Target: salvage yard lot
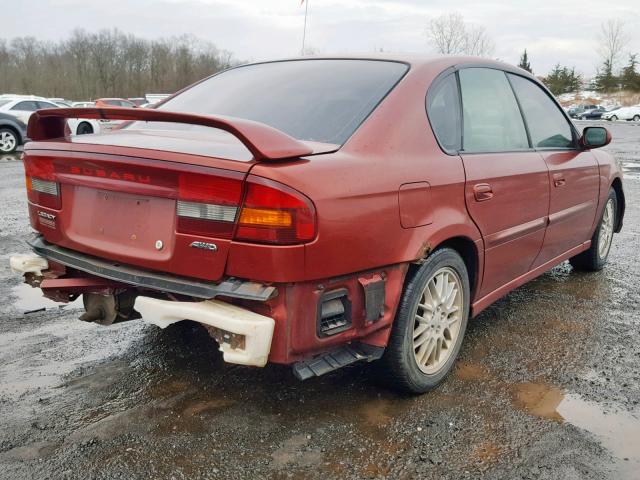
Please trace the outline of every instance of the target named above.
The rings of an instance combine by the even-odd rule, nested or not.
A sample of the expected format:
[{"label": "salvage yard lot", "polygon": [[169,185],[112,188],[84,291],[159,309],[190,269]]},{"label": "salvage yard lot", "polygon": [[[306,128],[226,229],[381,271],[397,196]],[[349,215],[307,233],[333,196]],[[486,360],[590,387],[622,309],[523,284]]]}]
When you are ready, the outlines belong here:
[{"label": "salvage yard lot", "polygon": [[[223,364],[213,343],[189,326],[177,326],[163,331],[136,320],[108,328],[78,321],[79,305],[59,309],[41,299],[8,269],[9,254],[26,250],[21,241],[29,233],[22,167],[16,157],[0,159],[0,192],[4,210],[0,221],[0,289],[5,300],[0,308],[0,478],[238,478],[238,472],[251,472],[252,478],[478,478],[584,479],[635,478],[640,468],[640,264],[640,125],[577,122],[579,126],[601,124],[610,128],[615,141],[608,147],[623,163],[626,176],[627,212],[623,232],[615,237],[608,267],[595,274],[574,273],[567,262],[515,291],[471,321],[458,365],[452,376],[437,391],[418,397],[401,396],[375,385],[375,373],[358,366],[300,384],[286,367],[255,369]],[[47,310],[23,314],[44,306]]]}]

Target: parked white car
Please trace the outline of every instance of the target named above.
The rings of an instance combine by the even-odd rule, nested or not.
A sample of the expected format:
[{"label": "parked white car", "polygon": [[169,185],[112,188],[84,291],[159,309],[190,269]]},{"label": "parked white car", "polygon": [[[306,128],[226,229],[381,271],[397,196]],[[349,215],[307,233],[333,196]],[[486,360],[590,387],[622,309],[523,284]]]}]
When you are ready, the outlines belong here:
[{"label": "parked white car", "polygon": [[[69,105],[57,104],[42,97],[32,96],[23,96],[12,95],[0,97],[0,112],[7,113],[19,119],[27,124],[32,113],[39,109],[56,108],[68,108]],[[69,119],[68,124],[72,135],[76,135],[96,133],[101,131],[100,125],[96,120],[88,119]]]},{"label": "parked white car", "polygon": [[95,102],[84,101],[82,102],[74,102],[70,105],[74,108],[86,108],[95,107]]},{"label": "parked white car", "polygon": [[614,121],[621,120],[627,120],[640,121],[640,105],[637,105],[629,107],[622,107],[616,110],[610,111],[603,114],[601,118],[604,120]]}]

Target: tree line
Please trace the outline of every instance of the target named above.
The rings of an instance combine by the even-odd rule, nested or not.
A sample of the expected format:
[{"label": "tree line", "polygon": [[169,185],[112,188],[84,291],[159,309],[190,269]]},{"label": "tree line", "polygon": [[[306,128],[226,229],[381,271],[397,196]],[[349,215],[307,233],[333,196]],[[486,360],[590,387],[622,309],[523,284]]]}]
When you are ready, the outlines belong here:
[{"label": "tree line", "polygon": [[0,93],[32,94],[48,97],[59,97],[74,100],[91,100],[102,97],[140,97],[147,93],[172,93],[198,80],[237,63],[230,52],[219,49],[213,44],[188,35],[154,40],[147,40],[116,30],[102,30],[95,33],[90,33],[80,29],[73,32],[69,39],[52,42],[39,40],[33,37],[20,37],[8,41],[0,38]]}]

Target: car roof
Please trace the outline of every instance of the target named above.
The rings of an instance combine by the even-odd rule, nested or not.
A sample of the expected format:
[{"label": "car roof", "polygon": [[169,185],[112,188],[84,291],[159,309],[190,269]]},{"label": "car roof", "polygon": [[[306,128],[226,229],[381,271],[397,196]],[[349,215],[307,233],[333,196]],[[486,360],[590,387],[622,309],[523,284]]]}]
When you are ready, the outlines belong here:
[{"label": "car roof", "polygon": [[455,55],[418,54],[371,53],[373,54],[363,54],[315,55],[284,58],[265,61],[254,62],[249,65],[290,61],[313,60],[369,60],[403,62],[414,68],[421,67],[432,68],[442,70],[451,67],[472,65],[492,67],[515,72],[534,78],[529,72],[506,63],[491,59],[473,56]]}]

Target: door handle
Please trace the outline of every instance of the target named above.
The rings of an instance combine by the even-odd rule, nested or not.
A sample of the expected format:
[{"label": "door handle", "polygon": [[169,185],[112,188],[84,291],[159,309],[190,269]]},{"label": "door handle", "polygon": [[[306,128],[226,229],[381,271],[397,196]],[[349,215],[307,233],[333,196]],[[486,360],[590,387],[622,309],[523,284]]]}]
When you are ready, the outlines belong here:
[{"label": "door handle", "polygon": [[566,181],[563,174],[561,173],[557,173],[553,174],[553,182],[555,187],[559,187],[564,186],[566,185]]},{"label": "door handle", "polygon": [[492,188],[489,184],[483,184],[478,184],[474,185],[473,189],[475,200],[479,202],[490,200],[494,195]]}]

